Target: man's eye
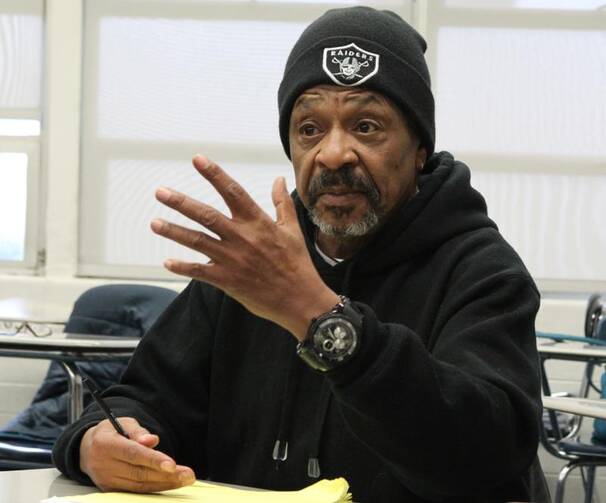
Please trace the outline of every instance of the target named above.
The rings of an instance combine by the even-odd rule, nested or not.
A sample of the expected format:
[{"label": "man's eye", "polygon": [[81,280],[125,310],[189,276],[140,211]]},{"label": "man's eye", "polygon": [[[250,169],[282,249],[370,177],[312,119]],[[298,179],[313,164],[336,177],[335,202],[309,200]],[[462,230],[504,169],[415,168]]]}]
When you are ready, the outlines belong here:
[{"label": "man's eye", "polygon": [[377,130],[377,126],[373,123],[368,121],[360,121],[356,126],[357,131],[358,131],[365,134],[370,133],[371,133]]},{"label": "man's eye", "polygon": [[304,136],[312,136],[318,133],[318,129],[314,125],[308,124],[306,124],[300,127],[300,133]]}]

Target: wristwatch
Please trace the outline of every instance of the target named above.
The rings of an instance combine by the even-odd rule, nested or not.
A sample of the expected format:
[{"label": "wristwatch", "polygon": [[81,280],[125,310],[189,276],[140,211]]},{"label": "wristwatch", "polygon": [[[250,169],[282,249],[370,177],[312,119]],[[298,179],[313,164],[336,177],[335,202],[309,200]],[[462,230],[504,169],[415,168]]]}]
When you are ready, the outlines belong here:
[{"label": "wristwatch", "polygon": [[340,296],[340,301],[333,309],[317,318],[313,319],[307,333],[306,339],[297,345],[297,353],[299,357],[315,370],[328,371],[344,363],[353,357],[361,343],[362,323],[362,316],[347,297]]}]

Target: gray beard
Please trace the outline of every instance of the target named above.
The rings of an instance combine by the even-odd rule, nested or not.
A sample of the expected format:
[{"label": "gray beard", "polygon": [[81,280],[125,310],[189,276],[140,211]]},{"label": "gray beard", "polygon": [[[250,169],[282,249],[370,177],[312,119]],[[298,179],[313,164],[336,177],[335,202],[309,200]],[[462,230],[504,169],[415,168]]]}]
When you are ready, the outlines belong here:
[{"label": "gray beard", "polygon": [[[326,235],[344,239],[364,236],[376,229],[382,216],[380,210],[380,195],[377,188],[370,179],[354,175],[354,169],[349,166],[344,166],[335,171],[325,170],[311,182],[309,192],[309,207],[308,212],[311,220],[321,233]],[[341,185],[364,192],[369,201],[369,207],[359,221],[343,226],[330,225],[322,220],[316,208],[316,204],[323,189]],[[332,207],[330,211],[338,218],[346,216],[350,213],[351,209]]]},{"label": "gray beard", "polygon": [[367,210],[359,221],[351,223],[343,227],[339,227],[323,222],[317,212],[315,206],[309,209],[309,215],[312,222],[319,230],[323,234],[340,238],[352,238],[364,236],[375,230],[379,223],[379,217],[376,211],[372,207]]}]

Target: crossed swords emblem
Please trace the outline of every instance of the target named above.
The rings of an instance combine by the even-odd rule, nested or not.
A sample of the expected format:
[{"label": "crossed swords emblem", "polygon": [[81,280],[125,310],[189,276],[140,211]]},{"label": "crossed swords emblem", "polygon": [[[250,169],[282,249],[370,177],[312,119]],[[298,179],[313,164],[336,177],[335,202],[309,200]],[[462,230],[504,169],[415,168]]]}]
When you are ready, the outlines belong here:
[{"label": "crossed swords emblem", "polygon": [[364,60],[361,64],[356,57],[345,57],[342,61],[333,56],[332,63],[339,64],[340,72],[335,74],[335,76],[343,76],[345,79],[350,80],[356,77],[360,78],[363,76],[358,73],[361,68],[369,66],[369,62]]}]

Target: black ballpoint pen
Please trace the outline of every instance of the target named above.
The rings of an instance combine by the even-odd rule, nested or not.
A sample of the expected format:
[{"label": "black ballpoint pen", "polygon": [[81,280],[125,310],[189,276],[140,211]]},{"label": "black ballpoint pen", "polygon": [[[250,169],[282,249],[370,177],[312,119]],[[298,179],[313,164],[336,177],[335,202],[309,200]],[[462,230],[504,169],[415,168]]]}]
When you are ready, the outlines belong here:
[{"label": "black ballpoint pen", "polygon": [[91,380],[86,377],[82,379],[83,384],[87,387],[93,398],[97,404],[104,413],[107,418],[111,423],[117,432],[126,438],[130,438],[128,436],[121,426],[114,414],[109,407],[105,402],[99,395],[99,391],[96,386]]}]

